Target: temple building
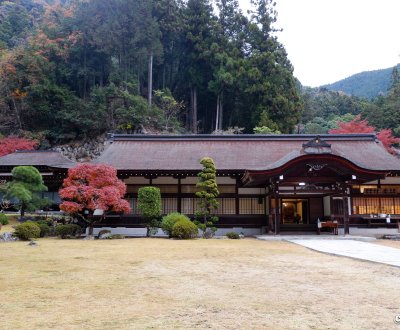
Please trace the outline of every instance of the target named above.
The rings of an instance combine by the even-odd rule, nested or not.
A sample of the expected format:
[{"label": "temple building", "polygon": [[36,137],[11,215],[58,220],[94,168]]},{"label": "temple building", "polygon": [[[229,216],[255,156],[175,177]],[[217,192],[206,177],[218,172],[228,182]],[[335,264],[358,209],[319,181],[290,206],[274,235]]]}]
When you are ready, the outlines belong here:
[{"label": "temple building", "polygon": [[[163,214],[176,211],[192,216],[197,208],[196,190],[197,174],[201,169],[200,159],[207,156],[213,159],[217,169],[217,182],[220,193],[219,206],[215,213],[219,218],[218,226],[220,234],[234,230],[248,235],[252,234],[315,231],[324,223],[337,223],[340,232],[354,234],[369,232],[379,233],[397,232],[400,213],[400,160],[387,152],[374,134],[306,135],[110,135],[109,144],[101,156],[92,162],[111,165],[117,169],[119,178],[127,184],[127,197],[132,207],[132,214],[118,215],[109,215],[96,227],[101,228],[112,228],[115,232],[135,235],[143,225],[137,206],[137,192],[140,187],[151,185],[161,189]],[[20,165],[33,165],[39,169],[49,190],[46,194],[55,201],[59,201],[57,192],[67,174],[68,169],[76,164],[54,151],[21,151],[0,158],[0,179],[9,180],[12,167]]]}]

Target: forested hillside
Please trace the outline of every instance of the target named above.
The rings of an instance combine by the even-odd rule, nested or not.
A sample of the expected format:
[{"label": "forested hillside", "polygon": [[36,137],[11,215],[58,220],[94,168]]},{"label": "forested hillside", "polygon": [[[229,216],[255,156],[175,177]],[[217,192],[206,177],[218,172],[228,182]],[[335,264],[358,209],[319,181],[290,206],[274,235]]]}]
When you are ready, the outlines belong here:
[{"label": "forested hillside", "polygon": [[17,0],[0,2],[0,133],[6,135],[23,132],[48,141],[52,144],[98,135],[107,132],[135,132],[139,131],[207,133],[236,126],[243,127],[245,132],[251,132],[262,121],[288,134],[300,120],[302,103],[299,87],[292,73],[292,66],[274,28],[276,16],[273,0],[254,0],[252,13],[245,15],[240,11],[237,0],[217,0],[215,9],[209,0],[74,0],[68,1]]},{"label": "forested hillside", "polygon": [[338,127],[338,122],[351,122],[358,114],[377,130],[387,129],[391,129],[395,135],[400,136],[400,81],[398,68],[394,67],[391,72],[390,83],[387,93],[378,97],[371,101],[367,99],[348,95],[343,92],[339,92],[331,91],[325,88],[304,88],[302,93],[304,104],[304,109],[301,119],[301,125],[298,126],[298,131],[306,133],[327,133],[331,130]]},{"label": "forested hillside", "polygon": [[[362,98],[373,99],[377,97],[382,95],[386,95],[391,85],[391,76],[393,68],[384,69],[371,71],[362,72],[341,80],[334,83],[323,86],[322,87],[332,91],[341,91],[347,94]],[[396,66],[400,70],[400,64]]]}]

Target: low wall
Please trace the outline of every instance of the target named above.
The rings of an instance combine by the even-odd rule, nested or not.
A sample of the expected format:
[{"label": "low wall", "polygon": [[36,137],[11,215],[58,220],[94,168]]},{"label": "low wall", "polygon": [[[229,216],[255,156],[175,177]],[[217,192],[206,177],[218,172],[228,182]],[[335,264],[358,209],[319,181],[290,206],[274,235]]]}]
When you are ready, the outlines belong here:
[{"label": "low wall", "polygon": [[[146,228],[140,228],[118,227],[94,227],[93,230],[93,235],[97,236],[101,230],[110,230],[112,234],[118,234],[123,235],[129,237],[146,237]],[[223,236],[227,234],[225,233],[232,232],[236,232],[239,234],[243,234],[244,236],[248,236],[259,235],[264,233],[262,228],[251,228],[235,227],[230,228],[219,228],[215,234],[217,236]],[[159,229],[156,235],[152,236],[161,237],[167,237],[163,231]],[[86,235],[88,232],[86,230]]]},{"label": "low wall", "polygon": [[[368,228],[350,227],[349,232],[350,235],[359,236],[363,236],[374,237],[379,238],[385,235],[392,235],[399,234],[399,230],[396,228]],[[340,229],[339,232],[340,234]]]}]

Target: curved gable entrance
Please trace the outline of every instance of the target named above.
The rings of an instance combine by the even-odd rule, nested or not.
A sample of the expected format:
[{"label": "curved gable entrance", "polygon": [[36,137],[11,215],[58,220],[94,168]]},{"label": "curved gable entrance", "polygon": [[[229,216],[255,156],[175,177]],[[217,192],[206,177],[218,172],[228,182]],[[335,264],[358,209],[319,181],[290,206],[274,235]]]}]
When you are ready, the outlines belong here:
[{"label": "curved gable entrance", "polygon": [[[247,170],[242,179],[243,185],[247,187],[266,187],[267,194],[270,198],[270,224],[276,234],[283,230],[309,230],[316,227],[322,220],[338,221],[343,225],[345,233],[349,232],[349,197],[351,185],[363,183],[384,178],[387,172],[372,170],[363,168],[343,157],[326,152],[318,152],[314,153],[307,153],[284,162],[275,168],[255,170]],[[330,150],[324,143],[325,150]]]}]

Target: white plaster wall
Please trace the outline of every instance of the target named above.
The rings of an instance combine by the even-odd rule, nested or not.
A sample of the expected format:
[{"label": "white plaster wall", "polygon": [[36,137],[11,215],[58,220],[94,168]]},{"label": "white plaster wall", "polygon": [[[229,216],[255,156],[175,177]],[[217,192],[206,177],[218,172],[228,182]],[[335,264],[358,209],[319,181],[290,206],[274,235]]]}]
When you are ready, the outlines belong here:
[{"label": "white plaster wall", "polygon": [[[381,179],[380,182],[382,184],[400,184],[400,177],[386,177],[385,179]],[[376,181],[371,181],[364,184],[378,184],[378,180],[374,180]]]},{"label": "white plaster wall", "polygon": [[264,195],[265,193],[265,188],[239,188],[238,191],[239,195],[240,194]]},{"label": "white plaster wall", "polygon": [[397,228],[360,228],[350,227],[349,231],[350,235],[358,236],[362,236],[375,237],[379,238],[385,235],[392,235],[399,234],[399,232]]}]

